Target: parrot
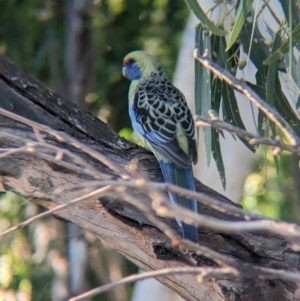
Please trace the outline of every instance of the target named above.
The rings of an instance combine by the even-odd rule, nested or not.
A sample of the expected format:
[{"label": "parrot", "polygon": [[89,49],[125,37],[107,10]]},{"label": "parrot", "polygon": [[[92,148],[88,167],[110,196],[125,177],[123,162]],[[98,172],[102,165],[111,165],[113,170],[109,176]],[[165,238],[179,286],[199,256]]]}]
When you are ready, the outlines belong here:
[{"label": "parrot", "polygon": [[[167,77],[162,68],[154,57],[141,50],[128,53],[124,58],[122,72],[125,77],[131,81],[128,95],[129,107],[129,114],[134,132],[141,142],[142,146],[152,152],[155,156],[159,163],[165,183],[175,184],[180,187],[195,191],[195,186],[192,165],[197,163],[198,158],[197,153],[197,145],[195,135],[195,128],[193,118],[184,96],[172,83]],[[170,201],[192,211],[197,213],[197,201],[169,192]],[[198,234],[197,227],[183,222],[176,218],[177,222],[182,229],[183,238],[198,243]]]}]

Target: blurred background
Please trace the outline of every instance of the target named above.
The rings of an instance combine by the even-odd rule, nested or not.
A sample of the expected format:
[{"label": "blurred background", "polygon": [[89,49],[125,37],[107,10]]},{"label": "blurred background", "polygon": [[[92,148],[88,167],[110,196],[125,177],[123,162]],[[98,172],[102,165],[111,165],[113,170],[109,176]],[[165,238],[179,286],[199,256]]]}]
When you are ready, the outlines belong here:
[{"label": "blurred background", "polygon": [[[99,117],[118,133],[128,139],[133,140],[130,122],[127,112],[128,81],[122,77],[121,70],[123,57],[132,50],[143,49],[158,58],[169,77],[186,93],[194,90],[193,72],[193,66],[184,62],[187,54],[192,58],[195,20],[191,18],[189,9],[184,0],[8,0],[0,0],[0,53],[6,55],[16,64],[32,74],[54,90],[64,95],[84,109]],[[47,300],[60,301],[94,287],[117,280],[123,276],[138,272],[138,268],[90,234],[74,225],[62,222],[50,216],[10,235],[0,241],[0,301],[33,301]],[[209,177],[198,176],[204,183],[227,195],[235,201],[240,201],[246,209],[268,216],[298,223],[300,218],[299,197],[299,158],[283,153],[275,160],[271,149],[262,147],[257,151],[255,157],[244,145],[239,152],[247,162],[246,167],[235,161],[238,157],[234,152],[233,138],[228,152],[233,158],[230,163],[236,174],[231,176],[231,171],[225,168],[229,187],[224,193],[217,171]],[[0,194],[0,232],[44,210],[12,193]],[[134,285],[121,286],[90,300],[117,301],[132,300],[134,293]],[[223,157],[226,162],[226,149],[224,148]],[[178,297],[171,296],[169,300],[174,300]],[[193,107],[193,99],[188,99]],[[235,191],[230,193],[231,185]],[[189,83],[184,82],[189,77]],[[185,46],[189,47],[185,53]]]}]

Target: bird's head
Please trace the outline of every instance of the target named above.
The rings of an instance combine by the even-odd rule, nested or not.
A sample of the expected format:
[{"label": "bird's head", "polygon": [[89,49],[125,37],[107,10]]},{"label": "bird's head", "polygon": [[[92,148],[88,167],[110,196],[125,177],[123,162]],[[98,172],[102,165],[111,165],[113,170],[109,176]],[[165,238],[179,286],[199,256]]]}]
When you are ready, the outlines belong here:
[{"label": "bird's head", "polygon": [[156,71],[159,66],[155,58],[147,54],[146,52],[142,51],[135,51],[126,55],[123,61],[123,65],[122,72],[125,77],[131,80],[138,80],[144,77],[148,77],[151,73]]}]

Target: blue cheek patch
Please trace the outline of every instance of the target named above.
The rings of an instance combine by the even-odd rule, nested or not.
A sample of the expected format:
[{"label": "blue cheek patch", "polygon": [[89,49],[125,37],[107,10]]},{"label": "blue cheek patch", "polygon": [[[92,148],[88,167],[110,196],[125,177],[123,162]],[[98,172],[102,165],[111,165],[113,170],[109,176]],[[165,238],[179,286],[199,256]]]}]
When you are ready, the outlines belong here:
[{"label": "blue cheek patch", "polygon": [[140,67],[136,66],[138,65],[132,65],[134,66],[127,67],[127,68],[126,72],[128,77],[132,80],[136,80],[141,78]]}]

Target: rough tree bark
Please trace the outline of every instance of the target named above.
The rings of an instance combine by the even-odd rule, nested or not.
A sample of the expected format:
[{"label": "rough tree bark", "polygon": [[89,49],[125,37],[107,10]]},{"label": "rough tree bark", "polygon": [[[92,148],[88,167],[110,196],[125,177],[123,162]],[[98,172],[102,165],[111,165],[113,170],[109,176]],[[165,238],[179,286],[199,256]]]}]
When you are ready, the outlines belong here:
[{"label": "rough tree bark", "polygon": [[[243,273],[244,277],[212,279],[206,279],[199,283],[194,275],[174,275],[158,278],[162,283],[175,290],[186,300],[216,301],[233,300],[245,301],[272,300],[300,300],[299,283],[283,280],[259,278],[259,271],[253,269],[253,265],[297,272],[300,260],[300,253],[292,250],[288,241],[281,237],[261,232],[238,234],[234,234],[225,230],[217,232],[202,226],[199,230],[199,243],[225,255],[239,263],[244,271],[249,267],[249,274],[252,278]],[[121,138],[104,124],[46,87],[40,82],[16,67],[4,57],[0,55],[0,107],[70,135],[77,140],[104,155],[121,166],[126,168],[132,159],[139,159],[139,171],[151,180],[162,181],[158,164],[152,154]],[[122,200],[122,194],[111,190],[99,199],[91,199],[58,212],[57,216],[70,221],[91,232],[146,271],[168,267],[189,266],[197,263],[200,266],[216,266],[215,262],[202,255],[198,257],[191,253],[181,253],[168,246],[168,238],[135,209]],[[0,187],[5,190],[13,191],[23,196],[30,201],[48,208],[52,208],[80,196],[80,191],[71,189],[89,180],[89,176],[72,171],[39,157],[34,153],[19,152],[0,158]],[[20,146],[20,141],[1,134],[8,133],[36,141],[32,128],[1,115],[0,114],[0,148],[11,148]],[[93,165],[101,172],[118,177],[114,172],[88,155],[69,145],[60,143],[50,135],[43,135],[43,140],[50,144],[62,146],[74,152]],[[221,219],[234,221],[240,219],[225,211],[220,212],[199,203],[199,212]],[[234,206],[229,200],[214,192],[199,182],[196,189]],[[179,232],[176,221],[162,219],[175,231]],[[147,199],[142,199],[140,192],[134,190],[136,197],[140,198],[140,202],[147,203]],[[54,193],[58,187],[65,187],[64,192],[60,194]]]}]

